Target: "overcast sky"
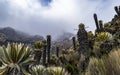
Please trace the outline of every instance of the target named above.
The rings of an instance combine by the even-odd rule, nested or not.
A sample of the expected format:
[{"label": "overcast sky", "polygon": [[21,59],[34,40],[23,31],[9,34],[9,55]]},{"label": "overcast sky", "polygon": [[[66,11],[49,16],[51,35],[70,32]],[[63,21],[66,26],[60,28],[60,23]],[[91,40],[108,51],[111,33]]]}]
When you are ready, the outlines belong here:
[{"label": "overcast sky", "polygon": [[26,32],[32,34],[37,34],[45,36],[45,35],[50,34],[54,37],[58,35],[62,32],[70,32],[74,33],[78,32],[73,29],[77,29],[79,23],[83,23],[87,26],[86,27],[88,26],[87,30],[92,30],[92,32],[95,28],[95,25],[93,17],[93,13],[97,13],[99,19],[105,20],[103,21],[106,22],[110,21],[113,18],[115,13],[114,8],[114,6],[116,6],[120,5],[120,0],[0,0],[0,27],[5,27],[9,26],[17,29],[18,30]]}]

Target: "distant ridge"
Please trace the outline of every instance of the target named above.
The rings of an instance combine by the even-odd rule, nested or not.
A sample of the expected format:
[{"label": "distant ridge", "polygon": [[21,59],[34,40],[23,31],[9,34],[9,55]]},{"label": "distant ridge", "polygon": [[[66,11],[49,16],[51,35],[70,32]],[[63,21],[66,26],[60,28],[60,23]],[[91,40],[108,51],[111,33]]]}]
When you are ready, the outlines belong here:
[{"label": "distant ridge", "polygon": [[33,36],[23,32],[19,31],[16,30],[10,27],[6,27],[4,28],[0,28],[0,43],[3,44],[1,43],[12,42],[16,42],[29,43],[34,43],[35,41],[39,41],[44,40],[44,37],[39,35],[37,35]]}]

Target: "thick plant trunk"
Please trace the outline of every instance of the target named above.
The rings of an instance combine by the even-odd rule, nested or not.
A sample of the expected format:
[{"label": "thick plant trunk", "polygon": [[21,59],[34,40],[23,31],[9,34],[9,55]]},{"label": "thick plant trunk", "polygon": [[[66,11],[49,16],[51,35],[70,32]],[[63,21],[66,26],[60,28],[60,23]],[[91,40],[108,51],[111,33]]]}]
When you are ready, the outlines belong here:
[{"label": "thick plant trunk", "polygon": [[34,60],[35,58],[35,63],[37,66],[40,62],[40,60],[42,55],[42,51],[38,49],[36,50],[34,50],[34,55],[35,53]]}]

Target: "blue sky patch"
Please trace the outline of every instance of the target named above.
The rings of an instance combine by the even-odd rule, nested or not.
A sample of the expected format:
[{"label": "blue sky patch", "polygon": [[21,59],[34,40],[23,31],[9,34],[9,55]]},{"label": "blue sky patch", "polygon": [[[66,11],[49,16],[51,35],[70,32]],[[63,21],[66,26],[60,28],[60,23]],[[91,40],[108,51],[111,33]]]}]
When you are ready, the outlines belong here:
[{"label": "blue sky patch", "polygon": [[40,0],[41,4],[44,6],[48,6],[51,1],[52,3],[52,0]]}]

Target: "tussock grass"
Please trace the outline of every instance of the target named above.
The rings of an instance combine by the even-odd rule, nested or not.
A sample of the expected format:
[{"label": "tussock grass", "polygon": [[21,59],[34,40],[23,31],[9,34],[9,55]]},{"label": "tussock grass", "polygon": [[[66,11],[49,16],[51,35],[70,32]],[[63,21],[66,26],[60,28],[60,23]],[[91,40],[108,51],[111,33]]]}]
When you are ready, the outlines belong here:
[{"label": "tussock grass", "polygon": [[88,68],[86,71],[87,71],[86,74],[87,75],[120,75],[120,49],[116,50],[114,50],[107,55],[105,55],[101,58],[98,58],[92,57],[90,60]]}]

